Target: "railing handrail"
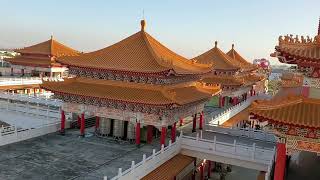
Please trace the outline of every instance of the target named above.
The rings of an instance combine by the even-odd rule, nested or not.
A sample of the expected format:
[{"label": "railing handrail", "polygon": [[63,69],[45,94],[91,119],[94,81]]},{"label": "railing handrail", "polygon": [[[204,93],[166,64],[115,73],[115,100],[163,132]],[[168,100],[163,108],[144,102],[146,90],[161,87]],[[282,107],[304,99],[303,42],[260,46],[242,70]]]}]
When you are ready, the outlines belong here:
[{"label": "railing handrail", "polygon": [[[266,131],[260,130],[242,128],[232,127],[226,127],[215,125],[210,124],[206,124],[205,127],[205,131],[213,132],[218,133],[226,133],[235,136],[245,136],[249,138],[257,139],[265,141],[276,142],[276,138],[274,134],[274,133]],[[257,134],[260,134],[261,136],[257,136]],[[260,137],[262,136],[262,138]]]},{"label": "railing handrail", "polygon": [[[201,139],[196,139],[188,137],[189,140],[191,139],[195,142],[191,143],[192,142],[185,143],[182,140],[182,144],[185,148],[185,146],[194,147],[190,149],[192,150],[196,150],[202,152],[229,154],[236,157],[239,159],[246,160],[253,160],[253,161],[265,164],[269,164],[270,162],[270,155],[274,154],[274,149],[260,149],[262,148],[256,146],[254,142],[252,146],[247,146],[237,145],[236,140],[232,143],[222,143],[215,140],[216,141],[206,142],[213,145],[213,147],[209,145],[204,146],[206,147],[200,147],[202,146],[198,143],[207,143]],[[227,146],[228,148],[231,152],[225,151],[226,150],[222,151],[216,150],[220,147],[219,146]],[[261,154],[258,157],[257,153],[264,153],[267,156],[261,156]],[[240,150],[244,150],[248,153],[244,153]],[[185,139],[188,138],[184,136],[181,138]],[[193,143],[197,143],[198,144],[193,144]],[[229,155],[227,156],[230,157]]]},{"label": "railing handrail", "polygon": [[[182,132],[178,138],[177,136],[176,142],[173,143],[169,142],[169,146],[166,147],[162,146],[160,150],[156,152],[154,148],[152,155],[147,158],[144,153],[142,161],[136,164],[132,161],[131,167],[124,171],[122,171],[122,168],[119,168],[118,175],[112,178],[111,180],[116,180],[121,178],[127,175],[132,179],[137,177],[130,173],[136,172],[137,168],[141,167],[145,165],[153,160],[159,162],[164,159],[157,158],[161,155],[165,155],[169,156],[170,155],[170,150],[174,151],[178,149],[182,148],[182,146],[188,146],[193,147],[197,149],[201,149],[201,146],[194,145],[193,143],[188,143],[183,141],[191,140],[197,143],[209,143],[213,145],[215,150],[211,152],[227,153],[233,157],[243,160],[252,160],[256,162],[268,165],[268,172],[270,169],[270,165],[274,161],[268,157],[272,156],[274,158],[275,149],[265,148],[261,148],[254,143],[250,145],[237,144],[236,141],[233,143],[220,142],[215,139],[214,141],[206,139],[199,138],[199,134],[197,137],[185,136]],[[234,154],[230,154],[229,152],[216,151],[216,145],[231,146],[228,149],[234,148]],[[204,146],[207,148],[206,151],[210,151],[211,146]],[[256,153],[263,153],[267,155],[265,156],[257,155]],[[244,150],[248,152],[245,155],[242,151]],[[154,171],[158,166],[156,167],[151,167]],[[105,175],[104,179],[106,180],[107,178]],[[146,174],[148,172],[142,172]],[[164,154],[168,152],[169,154]]]},{"label": "railing handrail", "polygon": [[224,111],[216,115],[213,111],[209,116],[211,120],[210,120],[209,124],[216,124],[217,121],[219,123],[217,124],[222,124],[225,122],[221,122],[218,120],[222,119],[227,116],[228,119],[225,119],[225,121],[237,114],[249,106],[253,101],[258,99],[265,98],[268,96],[266,95],[260,94],[258,95],[249,97],[249,98],[244,101],[243,101],[236,105],[232,106],[228,108]]},{"label": "railing handrail", "polygon": [[55,106],[60,107],[62,105],[62,101],[58,99],[50,99],[42,97],[36,97],[31,95],[17,94],[10,94],[6,92],[2,93],[0,93],[0,98],[13,100],[25,102],[34,103],[42,104],[47,105]]},{"label": "railing handrail", "polygon": [[[126,170],[122,172],[122,168],[119,168],[118,175],[112,178],[111,180],[115,180],[120,179],[124,176],[129,175],[129,176],[133,176],[134,175],[130,173],[134,173],[136,169],[146,164],[147,163],[153,163],[150,161],[155,161],[154,163],[156,164],[162,161],[163,161],[163,159],[158,157],[161,155],[166,155],[166,153],[169,153],[168,156],[171,155],[171,151],[175,151],[177,149],[175,148],[180,148],[180,143],[181,139],[179,136],[175,139],[177,140],[173,143],[172,144],[170,139],[169,144],[169,146],[165,147],[163,146],[162,145],[160,150],[156,152],[156,151],[154,148],[152,155],[148,157],[144,154],[143,155],[142,161],[136,164],[134,163],[136,162],[132,161],[131,167]],[[106,175],[103,179],[107,179]],[[153,167],[156,168],[158,167]],[[144,173],[146,173],[145,171]]]},{"label": "railing handrail", "polygon": [[[234,147],[234,144],[233,143],[229,143],[216,140],[217,141],[207,139],[199,138],[198,141],[206,142],[211,143],[221,144],[222,145]],[[246,148],[252,148],[254,144],[250,145],[237,142],[236,146]],[[258,150],[260,149],[263,150],[273,150],[273,148],[269,148],[265,147],[255,146],[257,151]],[[197,140],[197,137],[187,136],[183,135],[182,137],[186,139],[188,139]]]}]

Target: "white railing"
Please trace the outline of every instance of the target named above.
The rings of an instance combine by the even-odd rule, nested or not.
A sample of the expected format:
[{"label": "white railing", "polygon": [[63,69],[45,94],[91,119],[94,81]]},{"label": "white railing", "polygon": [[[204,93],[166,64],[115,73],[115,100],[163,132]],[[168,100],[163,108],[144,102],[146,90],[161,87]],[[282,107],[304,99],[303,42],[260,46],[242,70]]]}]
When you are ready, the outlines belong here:
[{"label": "white railing", "polygon": [[14,126],[4,127],[0,127],[0,146],[1,146],[17,142],[29,139],[58,131],[60,127],[60,123],[51,123],[53,124],[49,124],[42,126],[33,128],[25,129],[19,129]]},{"label": "white railing", "polygon": [[42,82],[41,78],[35,77],[22,77],[18,78],[0,78],[0,86],[17,85],[28,85],[37,84],[41,84]]},{"label": "white railing", "polygon": [[[275,148],[268,148],[256,146],[255,142],[251,145],[243,144],[239,144],[235,139],[233,143],[228,143],[220,141],[219,142],[215,136],[213,140],[202,139],[202,132],[200,137],[198,133],[196,137],[186,136],[181,132],[176,142],[171,145],[171,141],[168,146],[164,148],[162,147],[160,151],[156,152],[154,148],[153,154],[147,158],[144,153],[141,163],[136,164],[133,160],[130,168],[123,172],[122,173],[122,168],[119,168],[118,175],[112,178],[111,180],[131,180],[140,179],[145,176],[170,159],[180,152],[181,149],[185,149],[202,153],[212,154],[228,158],[231,158],[246,162],[250,162],[262,164],[265,168],[264,169],[266,172],[267,170],[266,177],[270,177],[270,173],[272,165],[274,161],[275,152]],[[103,180],[107,180],[106,175]]]},{"label": "white railing", "polygon": [[18,78],[0,78],[0,86],[20,85],[27,85],[38,84],[42,84],[42,81],[63,81],[63,79],[58,77],[42,77],[44,78],[36,77],[22,77]]},{"label": "white railing", "polygon": [[[57,99],[46,98],[46,96],[37,96],[21,94],[2,93],[0,93],[0,94],[0,98],[9,100],[7,99],[18,101],[27,102],[31,103],[42,104],[47,105],[60,107],[62,105],[62,101]],[[50,95],[48,94],[47,94],[48,96]]]},{"label": "white railing", "polygon": [[[172,143],[169,140],[169,145],[166,147],[162,146],[160,151],[159,149],[158,153],[154,148],[152,155],[147,158],[145,154],[143,155],[142,160],[142,161],[136,164],[134,163],[136,162],[132,161],[131,168],[127,169],[126,171],[122,172],[122,168],[119,168],[118,173],[119,174],[111,179],[112,180],[133,180],[140,179],[145,176],[176,155],[180,152],[181,144],[181,138],[177,136],[176,141],[177,142]],[[105,175],[104,180],[107,180],[107,177]]]},{"label": "white railing", "polygon": [[187,149],[203,153],[212,154],[240,160],[249,161],[263,164],[267,166],[269,165],[272,158],[275,152],[275,149],[267,148],[263,147],[259,147],[254,143],[251,145],[243,144],[239,144],[235,139],[233,143],[228,143],[216,140],[218,139],[214,135],[214,140],[203,139],[197,135],[197,137],[183,136],[182,139],[181,149]]},{"label": "white railing", "polygon": [[250,105],[254,100],[261,99],[266,99],[270,98],[270,96],[263,94],[261,94],[257,96],[252,96],[250,97],[246,100],[236,105],[229,108],[217,115],[213,115],[215,114],[213,113],[209,115],[209,120],[208,124],[213,125],[217,124],[221,125],[222,124],[231,118],[245,109],[250,106]]},{"label": "white railing", "polygon": [[218,133],[226,134],[234,136],[242,136],[250,138],[259,140],[272,142],[276,142],[276,138],[274,134],[272,133],[260,130],[249,129],[241,128],[229,128],[220,126],[206,125],[205,128],[206,132],[207,131]]},{"label": "white railing", "polygon": [[[18,102],[11,102],[8,100],[6,101],[0,101],[0,109],[7,111],[17,112],[18,113],[22,113],[28,115],[36,116],[46,120],[53,119],[60,119],[61,113],[60,115],[60,110],[61,110],[60,106],[53,106],[49,104],[44,104],[25,102],[20,103]],[[67,118],[72,115],[68,113],[66,115]]]}]

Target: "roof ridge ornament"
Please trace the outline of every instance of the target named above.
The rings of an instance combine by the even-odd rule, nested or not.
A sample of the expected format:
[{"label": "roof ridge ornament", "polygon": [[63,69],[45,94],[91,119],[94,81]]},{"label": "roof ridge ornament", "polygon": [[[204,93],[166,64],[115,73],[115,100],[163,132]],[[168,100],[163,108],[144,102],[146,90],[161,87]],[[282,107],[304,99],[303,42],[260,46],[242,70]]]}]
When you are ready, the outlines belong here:
[{"label": "roof ridge ornament", "polygon": [[215,48],[217,48],[218,41],[215,41]]},{"label": "roof ridge ornament", "polygon": [[232,45],[232,50],[234,50],[234,42]]},{"label": "roof ridge ornament", "polygon": [[141,31],[145,31],[146,22],[145,19],[144,19],[140,21],[141,27]]},{"label": "roof ridge ornament", "polygon": [[50,39],[53,40],[54,38],[54,36],[52,34]]}]

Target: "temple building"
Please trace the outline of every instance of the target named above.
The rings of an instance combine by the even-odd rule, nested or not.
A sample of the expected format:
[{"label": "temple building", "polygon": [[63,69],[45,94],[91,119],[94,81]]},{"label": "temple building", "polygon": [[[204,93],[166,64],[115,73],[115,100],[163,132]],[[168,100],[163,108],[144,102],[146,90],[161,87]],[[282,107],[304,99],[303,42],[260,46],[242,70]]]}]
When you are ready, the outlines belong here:
[{"label": "temple building", "polygon": [[296,152],[304,151],[320,153],[320,123],[319,119],[320,115],[320,75],[319,71],[320,51],[320,20],[319,22],[318,34],[313,39],[307,36],[307,38],[296,36],[294,39],[292,35],[287,35],[283,38],[281,35],[279,38],[279,45],[275,47],[276,52],[270,55],[278,58],[280,62],[290,64],[297,65],[297,71],[282,76],[282,88],[276,96],[271,100],[255,101],[250,109],[251,118],[259,121],[268,123],[267,128],[275,133],[280,139],[277,148],[277,161],[276,166],[275,179],[283,179],[286,157]]},{"label": "temple building", "polygon": [[255,95],[258,92],[265,92],[265,76],[256,74],[257,66],[254,65],[245,60],[234,48],[234,45],[232,45],[232,49],[228,52],[226,54],[220,50],[217,46],[217,40],[215,43],[215,47],[200,55],[194,58],[193,60],[199,63],[204,64],[212,64],[212,69],[211,73],[204,76],[202,80],[205,84],[209,85],[213,85],[220,84],[222,89],[221,95],[219,99],[219,106],[223,107],[229,104],[235,105],[247,98],[248,94],[251,96]]},{"label": "temple building", "polygon": [[96,134],[108,135],[124,139],[134,139],[138,146],[143,137],[149,144],[156,133],[161,131],[160,141],[161,145],[165,144],[166,137],[168,126],[171,130],[171,139],[174,143],[176,135],[176,122],[180,119],[190,116],[194,116],[194,124],[197,119],[197,114],[200,115],[199,122],[199,127],[202,127],[204,103],[214,95],[220,92],[220,86],[208,86],[197,81],[204,75],[211,71],[211,65],[200,64],[193,60],[189,60],[171,51],[155,39],[145,31],[146,22],[142,19],[141,24],[141,30],[119,42],[97,51],[71,56],[58,57],[56,62],[68,67],[69,73],[76,76],[75,78],[66,79],[62,82],[44,82],[41,87],[54,93],[56,98],[64,100],[61,122],[61,132],[64,133],[64,126],[65,122],[64,113],[69,112],[80,115],[80,135],[85,136],[85,116],[96,116]]},{"label": "temple building", "polygon": [[63,77],[65,72],[66,72],[67,68],[56,61],[56,59],[62,56],[71,56],[78,55],[80,52],[77,51],[58,42],[51,35],[51,39],[41,43],[20,49],[14,51],[21,55],[11,58],[3,59],[11,64],[11,76],[18,75],[22,76],[29,75],[27,76],[46,77]]}]

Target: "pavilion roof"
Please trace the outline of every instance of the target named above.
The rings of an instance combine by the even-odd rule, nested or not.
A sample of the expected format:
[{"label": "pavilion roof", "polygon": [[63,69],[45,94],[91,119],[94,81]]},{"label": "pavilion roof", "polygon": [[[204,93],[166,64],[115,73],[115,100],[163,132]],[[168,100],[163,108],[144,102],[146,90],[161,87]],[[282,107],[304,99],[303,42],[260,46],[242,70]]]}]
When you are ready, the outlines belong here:
[{"label": "pavilion roof", "polygon": [[300,96],[289,96],[285,98],[274,98],[271,100],[258,100],[252,103],[252,105],[249,111],[253,114],[267,119],[269,121],[278,123],[282,124],[286,124],[303,127],[316,128],[320,128],[320,120],[319,122],[320,112],[319,110],[320,106],[320,100],[318,99],[307,98]]},{"label": "pavilion roof", "polygon": [[218,86],[214,88],[209,89],[204,87],[199,83],[185,83],[174,85],[161,85],[143,84],[139,84],[131,82],[118,81],[110,80],[102,80],[87,78],[79,78],[64,79],[66,80],[62,82],[44,82],[40,87],[51,91],[58,94],[64,94],[80,96],[85,97],[91,97],[102,100],[122,102],[135,103],[151,105],[157,106],[178,105],[182,105],[210,98],[212,95],[220,92],[220,88]]},{"label": "pavilion roof", "polygon": [[145,21],[141,20],[141,31],[138,32],[128,37],[121,41],[110,46],[94,52],[87,53],[74,57],[63,57],[58,59],[58,61],[69,66],[102,70],[143,73],[153,73],[168,72],[172,71],[177,74],[201,74],[209,72],[211,70],[210,65],[203,65],[187,59],[173,52],[155,39],[144,30],[145,26]]},{"label": "pavilion roof", "polygon": [[189,165],[195,160],[193,159],[195,158],[180,154],[177,154],[177,155],[170,159],[160,166],[144,177],[143,176],[142,180],[172,180],[177,175],[185,168]]},{"label": "pavilion roof", "polygon": [[229,56],[238,63],[238,64],[242,70],[247,71],[252,71],[257,69],[257,66],[256,66],[251,63],[250,63],[241,56],[234,48],[234,44],[232,44],[232,49],[226,53]]},{"label": "pavilion roof", "polygon": [[19,56],[12,58],[7,58],[4,60],[10,63],[16,65],[31,66],[44,67],[48,67],[56,65],[59,66],[61,65],[55,62],[55,61],[48,57],[44,58],[37,57]]},{"label": "pavilion roof", "polygon": [[235,71],[240,69],[239,62],[237,62],[229,56],[227,55],[223,52],[217,47],[217,40],[215,43],[215,47],[198,56],[192,59],[199,63],[204,64],[212,64],[212,68],[216,70],[228,70]]},{"label": "pavilion roof", "polygon": [[36,44],[31,46],[16,50],[18,52],[24,54],[22,53],[31,54],[36,54],[53,56],[57,57],[64,56],[72,56],[77,55],[81,52],[79,52],[69,47],[64,45],[57,41],[53,39],[52,35],[51,37],[52,38],[44,42]]}]

